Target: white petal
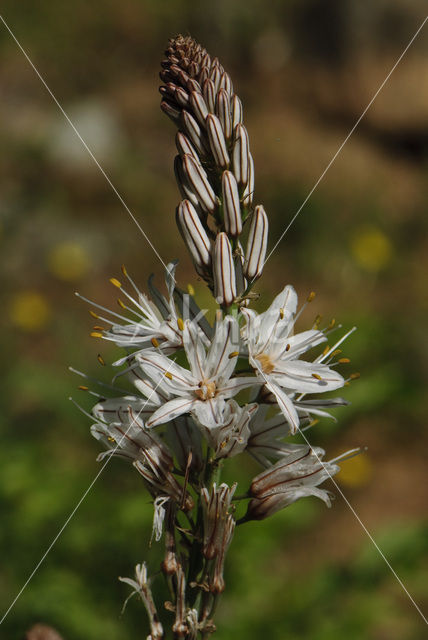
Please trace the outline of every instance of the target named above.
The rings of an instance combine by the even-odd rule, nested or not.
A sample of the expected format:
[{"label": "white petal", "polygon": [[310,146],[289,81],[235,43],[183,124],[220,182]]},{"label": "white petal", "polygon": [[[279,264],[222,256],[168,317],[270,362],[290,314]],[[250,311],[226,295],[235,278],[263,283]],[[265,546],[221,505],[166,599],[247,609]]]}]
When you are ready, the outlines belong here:
[{"label": "white petal", "polygon": [[191,411],[195,402],[195,399],[191,397],[180,397],[169,401],[157,410],[147,422],[146,426],[150,428],[162,424],[164,424],[183,414]]},{"label": "white petal", "polygon": [[343,386],[345,381],[341,375],[327,366],[315,364],[309,362],[296,360],[294,361],[283,361],[277,364],[272,376],[277,384],[288,389],[303,393],[318,393],[325,392],[337,389]]},{"label": "white petal", "polygon": [[231,352],[239,352],[239,334],[240,336],[239,326],[236,319],[231,316],[226,316],[223,321],[219,322],[216,326],[214,338],[207,357],[205,374],[207,378],[227,380],[233,372],[236,364],[237,356],[230,358]]},{"label": "white petal", "polygon": [[299,425],[299,420],[297,412],[292,401],[284,391],[273,381],[269,379],[265,382],[265,386],[273,393],[277,400],[280,409],[290,426],[290,431],[293,436],[297,432]]},{"label": "white petal", "polygon": [[197,380],[202,381],[205,377],[204,371],[206,358],[206,352],[198,329],[194,323],[187,320],[183,332],[183,342],[186,355],[192,371],[193,375]]}]

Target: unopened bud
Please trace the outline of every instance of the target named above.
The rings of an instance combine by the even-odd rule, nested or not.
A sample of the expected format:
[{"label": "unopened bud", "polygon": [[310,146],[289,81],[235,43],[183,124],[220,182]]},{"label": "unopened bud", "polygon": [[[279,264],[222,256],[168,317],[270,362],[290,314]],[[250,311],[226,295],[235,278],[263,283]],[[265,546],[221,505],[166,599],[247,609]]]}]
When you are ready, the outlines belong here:
[{"label": "unopened bud", "polygon": [[209,182],[205,171],[201,165],[190,155],[187,154],[183,156],[183,169],[189,184],[198,199],[199,203],[203,210],[209,213],[213,213],[217,206],[216,196]]},{"label": "unopened bud", "polygon": [[184,199],[177,208],[176,215],[177,225],[196,266],[202,269],[208,268],[211,263],[210,242],[205,230],[197,213],[190,201]]},{"label": "unopened bud", "polygon": [[249,140],[247,130],[242,124],[237,124],[234,134],[234,141],[232,158],[233,162],[233,170],[238,184],[242,187],[246,187],[248,182],[249,174],[250,153],[249,148]]},{"label": "unopened bud", "polygon": [[236,297],[236,288],[235,271],[230,242],[226,233],[222,232],[217,235],[215,244],[214,253],[213,271],[214,279],[214,296],[219,304],[230,306]]},{"label": "unopened bud", "polygon": [[207,78],[202,84],[204,98],[209,111],[213,114],[215,109],[216,95],[214,83],[211,80]]},{"label": "unopened bud", "polygon": [[238,96],[235,94],[232,99],[231,109],[232,121],[232,125],[233,131],[237,125],[243,123],[243,110],[242,103]]},{"label": "unopened bud", "polygon": [[181,113],[181,123],[184,131],[196,149],[199,154],[204,155],[206,152],[203,136],[201,129],[195,118],[187,111],[183,110]]},{"label": "unopened bud", "polygon": [[233,174],[229,171],[224,171],[222,177],[222,188],[225,230],[230,236],[235,237],[240,235],[242,231],[242,222],[241,217],[240,202],[237,183]]},{"label": "unopened bud", "polygon": [[266,213],[262,205],[258,205],[255,209],[250,229],[247,245],[244,268],[244,274],[248,280],[253,280],[259,278],[262,274],[267,247],[268,227],[268,221]]},{"label": "unopened bud", "polygon": [[220,121],[217,116],[210,114],[206,118],[206,123],[208,135],[211,151],[214,157],[215,162],[219,167],[225,168],[229,165],[230,159],[227,149],[226,142]]},{"label": "unopened bud", "polygon": [[226,140],[230,140],[233,130],[232,125],[232,121],[230,107],[230,97],[225,89],[221,89],[218,93],[215,107],[215,111],[220,121]]},{"label": "unopened bud", "polygon": [[190,104],[192,108],[194,115],[195,113],[196,118],[201,126],[205,126],[205,121],[208,114],[208,109],[202,94],[194,90],[190,95]]},{"label": "unopened bud", "polygon": [[195,148],[186,135],[179,130],[176,135],[176,146],[179,153],[182,156],[186,154],[192,155],[196,161],[199,161],[199,157],[197,152]]}]

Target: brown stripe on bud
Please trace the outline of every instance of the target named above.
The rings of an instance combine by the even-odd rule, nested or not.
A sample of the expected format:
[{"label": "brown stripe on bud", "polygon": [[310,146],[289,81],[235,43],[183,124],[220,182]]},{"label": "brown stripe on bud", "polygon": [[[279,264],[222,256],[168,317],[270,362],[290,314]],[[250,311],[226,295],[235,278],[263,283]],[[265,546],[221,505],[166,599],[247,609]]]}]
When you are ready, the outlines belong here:
[{"label": "brown stripe on bud", "polygon": [[197,152],[195,148],[192,144],[189,139],[185,134],[180,131],[178,131],[176,135],[176,145],[177,149],[181,156],[188,154],[193,156],[195,160],[199,162],[199,157]]},{"label": "brown stripe on bud", "polygon": [[246,187],[248,182],[249,174],[250,153],[249,148],[249,140],[247,130],[242,124],[238,124],[235,129],[234,136],[234,141],[232,157],[233,169],[238,184],[242,187]]},{"label": "brown stripe on bud", "polygon": [[197,196],[193,192],[189,184],[186,176],[183,170],[182,162],[181,157],[177,155],[174,160],[174,171],[178,187],[180,192],[183,199],[187,199],[191,201],[194,206],[199,210],[199,202]]},{"label": "brown stripe on bud", "polygon": [[173,122],[177,124],[180,119],[180,111],[177,106],[176,106],[171,102],[169,100],[163,99],[160,106],[162,110]]},{"label": "brown stripe on bud", "polygon": [[205,121],[208,114],[208,109],[205,101],[201,93],[197,92],[198,91],[193,91],[190,95],[190,104],[195,115],[198,121],[201,126],[205,126]]},{"label": "brown stripe on bud", "polygon": [[231,97],[233,93],[233,85],[230,77],[228,73],[227,72],[223,72],[221,76],[219,85],[219,89],[224,89],[229,95]]},{"label": "brown stripe on bud", "polygon": [[236,288],[235,271],[230,242],[226,233],[222,232],[217,235],[215,244],[214,253],[213,273],[214,277],[214,295],[217,301],[221,305],[230,306],[236,297]]},{"label": "brown stripe on bud", "polygon": [[203,88],[203,95],[207,106],[210,112],[214,113],[215,109],[216,95],[215,86],[213,82],[207,77],[203,82],[202,86]]},{"label": "brown stripe on bud", "polygon": [[237,125],[243,123],[243,110],[242,103],[238,96],[235,93],[232,98],[231,107],[232,121],[232,125],[233,131]]},{"label": "brown stripe on bud", "polygon": [[193,116],[187,111],[183,110],[181,113],[181,121],[182,127],[184,131],[189,138],[192,143],[195,147],[199,154],[205,155],[206,151],[203,136],[203,134],[199,125]]},{"label": "brown stripe on bud", "polygon": [[231,114],[230,105],[230,97],[224,88],[219,90],[217,97],[215,108],[216,115],[217,115],[221,124],[223,131],[226,140],[230,140],[233,131]]},{"label": "brown stripe on bud", "polygon": [[185,154],[182,160],[184,173],[191,188],[197,197],[200,204],[203,210],[209,213],[213,213],[217,207],[217,202],[215,194],[209,182],[205,171],[202,166],[191,155]]},{"label": "brown stripe on bud", "polygon": [[219,118],[212,114],[207,115],[206,124],[210,146],[215,162],[219,167],[226,168],[229,164],[230,160],[224,135]]},{"label": "brown stripe on bud", "polygon": [[196,266],[201,269],[205,269],[209,267],[211,263],[210,242],[205,230],[197,213],[190,201],[184,199],[177,208],[176,215],[177,225]]},{"label": "brown stripe on bud", "polygon": [[262,205],[258,205],[255,209],[250,229],[247,245],[244,268],[244,274],[248,280],[253,280],[259,278],[262,274],[267,247],[268,227],[268,221],[266,213]]},{"label": "brown stripe on bud", "polygon": [[244,207],[250,207],[253,201],[254,187],[254,162],[251,154],[249,154],[249,169],[248,182],[243,195],[243,203]]},{"label": "brown stripe on bud", "polygon": [[235,177],[231,171],[224,171],[222,177],[222,192],[223,198],[224,220],[225,231],[232,237],[236,237],[242,233],[242,225],[238,187]]}]

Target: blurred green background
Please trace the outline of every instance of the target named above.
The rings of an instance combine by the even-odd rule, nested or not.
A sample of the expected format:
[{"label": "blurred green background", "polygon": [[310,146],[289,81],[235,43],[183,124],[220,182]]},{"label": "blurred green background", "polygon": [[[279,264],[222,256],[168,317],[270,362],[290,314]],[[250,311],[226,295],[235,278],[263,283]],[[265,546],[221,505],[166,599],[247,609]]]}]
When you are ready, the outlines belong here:
[{"label": "blurred green background", "polygon": [[[424,18],[424,1],[284,0],[187,1],[171,0],[21,1],[4,0],[2,14],[165,260],[180,258],[179,282],[194,282],[192,267],[174,225],[174,208],[179,199],[173,176],[174,127],[159,110],[158,69],[168,38],[179,32],[191,34],[225,65],[243,102],[256,168],[256,201],[264,204],[270,216],[272,247]],[[302,318],[301,327],[311,326],[314,315],[334,316],[347,328],[359,325],[343,353],[353,361],[346,372],[361,371],[362,377],[345,391],[352,405],[338,412],[338,424],[323,421],[309,434],[312,442],[327,448],[329,458],[350,447],[368,446],[367,453],[344,464],[337,482],[416,601],[427,611],[427,517],[426,433],[428,220],[426,213],[428,160],[428,28],[424,29],[269,261],[259,287],[266,305],[284,283],[293,283],[302,299],[313,289],[319,294]],[[89,435],[89,422],[67,399],[71,394],[88,409],[92,401],[75,387],[81,382],[67,370],[68,365],[106,379],[96,359],[101,345],[87,336],[92,322],[74,290],[111,307],[116,297],[107,278],[118,275],[123,262],[143,288],[150,272],[162,279],[162,267],[7,32],[0,23],[0,137],[1,141],[0,236],[4,296],[0,338],[3,359],[0,466],[0,601],[3,614],[99,469],[95,459],[100,447]],[[238,529],[229,556],[227,590],[217,613],[218,639],[335,639],[412,640],[426,637],[424,622],[340,495],[329,511],[315,499],[306,499],[268,520]],[[90,640],[144,637],[148,632],[143,606],[132,600],[122,617],[119,611],[129,590],[116,577],[131,574],[135,564],[148,557],[150,569],[157,571],[161,547],[147,550],[153,512],[139,478],[130,466],[115,460],[106,469],[0,628],[0,638],[21,639],[29,627],[39,621],[55,626],[66,640]],[[228,471],[245,488],[256,467],[249,461]],[[120,354],[104,347],[101,354],[110,362]],[[204,305],[207,295],[200,283],[194,289]]]}]

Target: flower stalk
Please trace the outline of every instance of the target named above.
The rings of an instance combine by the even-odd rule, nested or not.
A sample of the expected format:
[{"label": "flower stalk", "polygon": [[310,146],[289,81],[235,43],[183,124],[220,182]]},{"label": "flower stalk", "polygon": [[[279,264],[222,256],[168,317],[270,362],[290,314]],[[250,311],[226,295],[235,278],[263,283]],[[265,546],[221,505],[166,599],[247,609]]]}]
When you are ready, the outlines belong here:
[{"label": "flower stalk", "polygon": [[[293,287],[287,284],[263,313],[249,307],[256,295],[250,290],[263,273],[268,237],[268,218],[263,205],[254,205],[254,166],[241,103],[223,66],[190,37],[178,36],[170,41],[162,66],[161,107],[177,127],[174,168],[181,199],[176,210],[176,223],[199,277],[207,284],[218,306],[214,326],[207,321],[193,294],[180,289],[175,278],[177,262],[166,265],[165,293],[158,289],[151,276],[148,283],[149,296],[140,290],[123,267],[123,280],[110,280],[120,293],[120,314],[90,302],[97,325],[92,337],[113,342],[127,353],[114,364],[117,372],[110,387],[103,385],[102,395],[92,410],[92,433],[107,449],[98,458],[122,457],[138,471],[154,505],[152,541],[155,545],[164,537],[164,556],[160,567],[172,598],[161,607],[154,605],[146,563],[137,565],[135,578],[120,578],[139,595],[147,611],[150,630],[149,640],[162,640],[170,630],[174,639],[207,639],[215,630],[213,618],[220,594],[225,590],[224,567],[236,527],[248,522],[265,519],[303,497],[316,496],[330,506],[330,494],[318,485],[338,472],[338,460],[322,463],[323,449],[290,442],[291,437],[314,424],[318,418],[332,418],[329,410],[347,403],[341,398],[323,397],[323,393],[338,390],[347,382],[336,367],[349,361],[337,358],[337,348],[347,336],[328,346],[332,325],[320,330],[319,324],[299,333],[295,326],[299,315],[297,295]],[[237,483],[228,484],[220,480],[221,467],[239,455],[251,455],[262,469],[235,497]],[[127,378],[129,387],[120,385]],[[107,387],[112,395],[105,397]]]}]

